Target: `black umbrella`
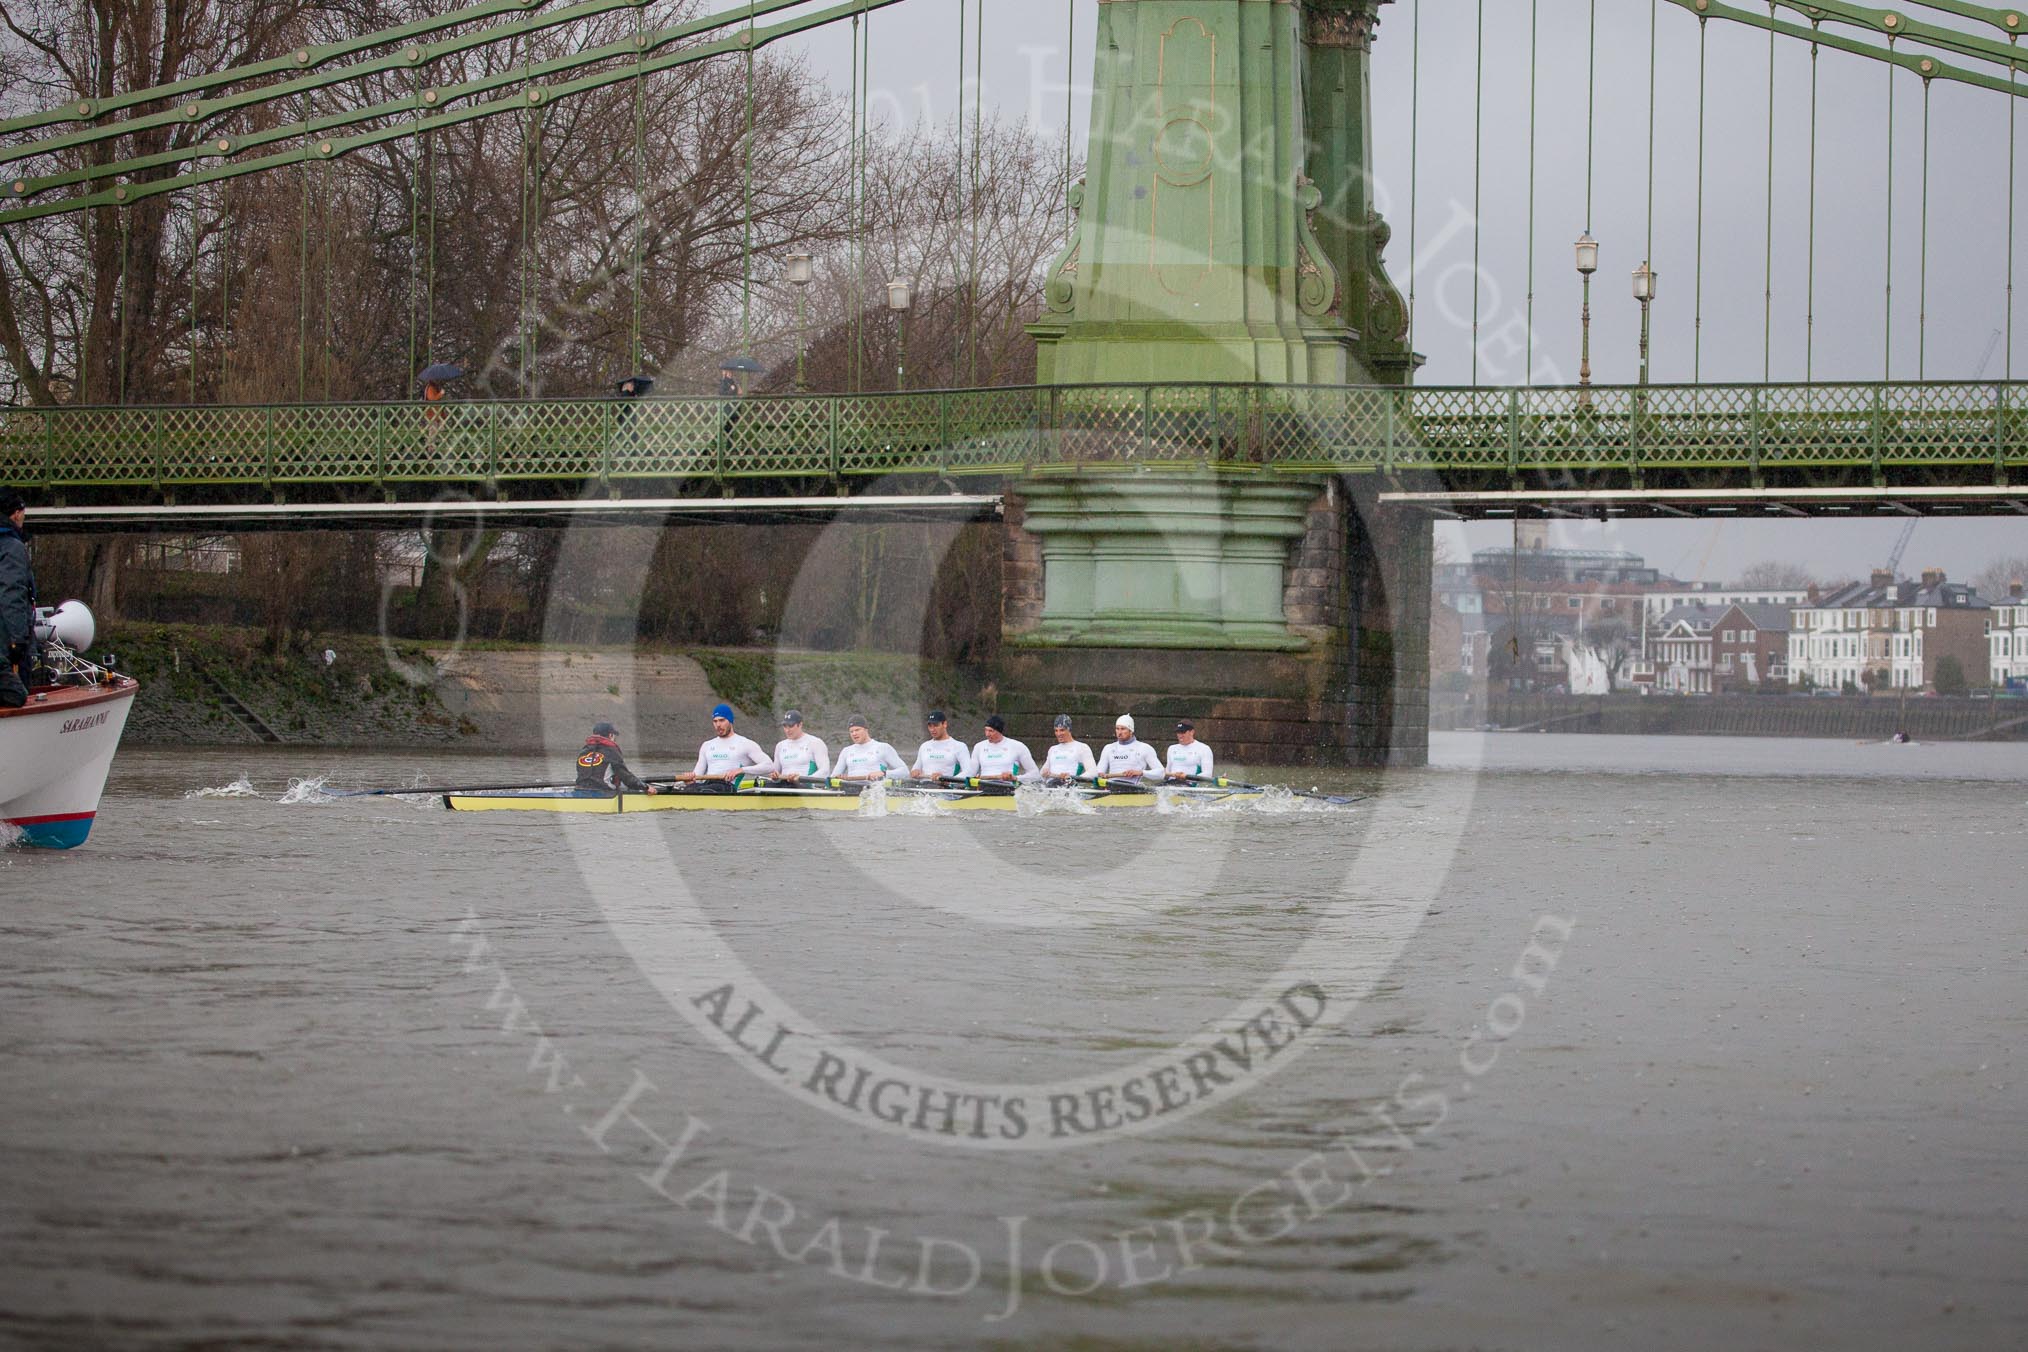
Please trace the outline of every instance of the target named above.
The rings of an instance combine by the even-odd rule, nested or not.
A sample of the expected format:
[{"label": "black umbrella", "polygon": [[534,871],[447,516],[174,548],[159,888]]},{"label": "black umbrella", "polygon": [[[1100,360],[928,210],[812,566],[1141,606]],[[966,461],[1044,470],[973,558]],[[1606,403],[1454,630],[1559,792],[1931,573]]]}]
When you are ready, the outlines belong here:
[{"label": "black umbrella", "polygon": [[647,375],[637,375],[618,382],[615,387],[620,396],[632,398],[644,396],[650,392],[656,383],[655,378]]},{"label": "black umbrella", "polygon": [[466,373],[462,367],[446,363],[436,363],[425,368],[418,377],[419,384],[441,384],[463,378]]},{"label": "black umbrella", "polygon": [[749,356],[737,356],[723,360],[720,365],[721,370],[754,373],[763,372],[766,368]]}]

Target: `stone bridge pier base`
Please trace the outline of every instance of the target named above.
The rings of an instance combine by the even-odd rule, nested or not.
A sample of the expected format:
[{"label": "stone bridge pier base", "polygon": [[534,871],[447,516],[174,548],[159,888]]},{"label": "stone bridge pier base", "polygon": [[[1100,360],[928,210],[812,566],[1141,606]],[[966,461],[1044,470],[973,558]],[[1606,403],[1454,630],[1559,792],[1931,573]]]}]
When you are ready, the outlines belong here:
[{"label": "stone bridge pier base", "polygon": [[1072,714],[1081,738],[1097,747],[1120,712],[1133,712],[1144,740],[1166,748],[1178,718],[1191,718],[1225,764],[1412,767],[1427,761],[1430,526],[1426,518],[1380,512],[1366,484],[1323,477],[1311,480],[1206,472],[1131,472],[1031,477],[1008,493],[1003,650],[999,702],[1014,735],[1046,748],[1054,714]]}]

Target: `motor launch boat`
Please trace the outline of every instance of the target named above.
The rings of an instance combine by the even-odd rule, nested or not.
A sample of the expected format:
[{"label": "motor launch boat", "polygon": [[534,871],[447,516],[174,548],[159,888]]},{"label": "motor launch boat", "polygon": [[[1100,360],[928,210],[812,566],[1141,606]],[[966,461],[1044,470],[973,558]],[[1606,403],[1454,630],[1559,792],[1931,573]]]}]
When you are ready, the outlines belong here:
[{"label": "motor launch boat", "polygon": [[42,646],[42,666],[22,708],[0,708],[0,819],[14,843],[63,850],[85,842],[95,819],[103,787],[139,687],[137,681],[84,659],[96,636],[94,618],[81,602],[36,612],[36,635]]}]

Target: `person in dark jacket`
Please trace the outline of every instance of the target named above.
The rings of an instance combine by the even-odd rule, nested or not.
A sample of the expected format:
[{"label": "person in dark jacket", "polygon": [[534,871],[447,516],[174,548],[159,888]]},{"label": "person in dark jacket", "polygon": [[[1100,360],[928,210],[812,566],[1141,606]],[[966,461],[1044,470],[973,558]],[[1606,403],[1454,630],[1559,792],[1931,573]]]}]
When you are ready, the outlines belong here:
[{"label": "person in dark jacket", "polygon": [[657,793],[656,789],[648,785],[628,768],[617,740],[617,729],[611,723],[601,722],[594,727],[578,758],[576,786],[577,790],[609,794],[619,791]]},{"label": "person in dark jacket", "polygon": [[24,702],[30,685],[34,654],[33,632],[36,592],[25,528],[25,502],[17,492],[0,489],[0,704],[18,708]]}]

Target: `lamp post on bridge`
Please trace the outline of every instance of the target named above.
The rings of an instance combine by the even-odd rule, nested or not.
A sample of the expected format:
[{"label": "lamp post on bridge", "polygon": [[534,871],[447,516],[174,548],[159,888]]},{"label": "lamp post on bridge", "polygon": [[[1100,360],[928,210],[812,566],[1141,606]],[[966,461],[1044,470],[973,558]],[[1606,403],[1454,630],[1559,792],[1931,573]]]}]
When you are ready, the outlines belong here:
[{"label": "lamp post on bridge", "polygon": [[798,394],[807,392],[806,365],[807,336],[805,299],[807,288],[813,279],[813,259],[811,255],[800,253],[789,255],[786,260],[786,280],[794,287],[797,301],[797,361],[795,389]]},{"label": "lamp post on bridge", "polygon": [[1632,277],[1633,293],[1641,308],[1640,355],[1640,383],[1644,388],[1649,384],[1650,328],[1650,306],[1656,295],[1658,275],[1646,260],[1634,270]]},{"label": "lamp post on bridge", "polygon": [[1590,352],[1591,309],[1590,300],[1592,275],[1597,271],[1599,260],[1599,244],[1586,230],[1575,244],[1577,270],[1581,273],[1583,285],[1583,299],[1581,315],[1582,337],[1579,377],[1579,407],[1589,408],[1591,404],[1590,388],[1592,379]]},{"label": "lamp post on bridge", "polygon": [[896,279],[889,282],[887,306],[896,319],[899,354],[897,366],[896,391],[900,392],[905,386],[905,371],[907,355],[907,317],[912,305],[912,282],[907,279]]}]

